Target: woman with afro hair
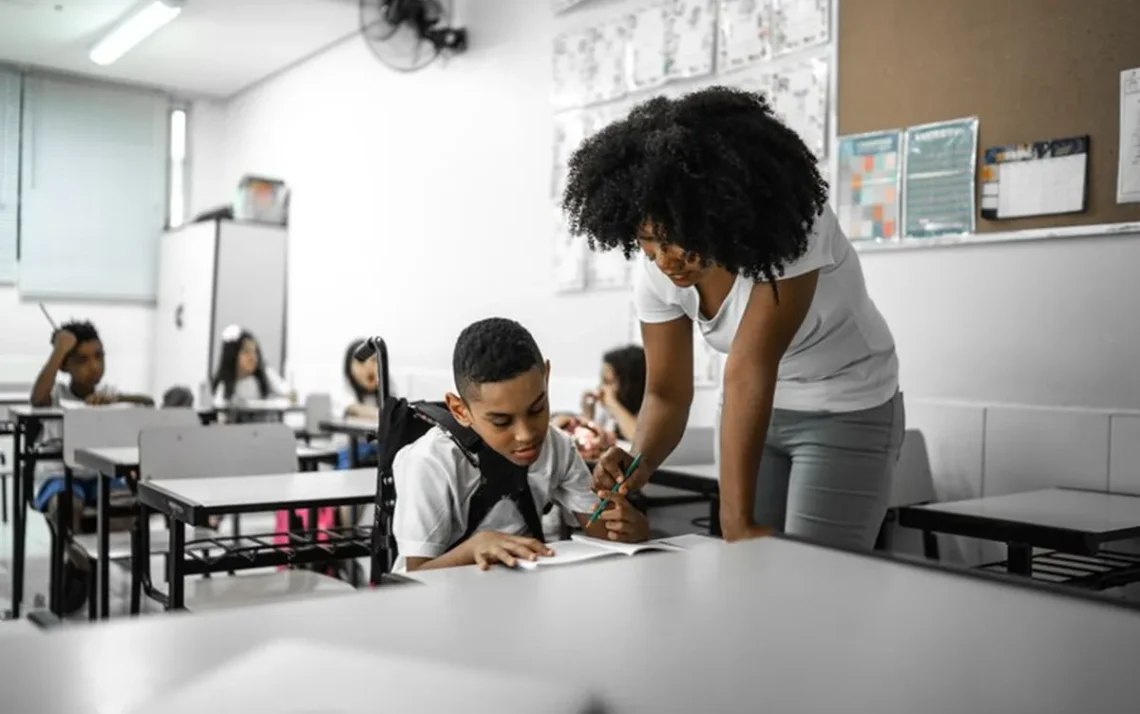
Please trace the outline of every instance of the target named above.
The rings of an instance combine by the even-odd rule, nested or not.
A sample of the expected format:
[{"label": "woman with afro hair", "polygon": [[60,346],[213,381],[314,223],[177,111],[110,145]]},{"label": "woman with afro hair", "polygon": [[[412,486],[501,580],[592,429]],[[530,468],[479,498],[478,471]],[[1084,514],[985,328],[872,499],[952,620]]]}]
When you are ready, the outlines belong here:
[{"label": "woman with afro hair", "polygon": [[[712,348],[726,355],[717,436],[720,489],[720,526],[725,539],[736,540],[782,531],[828,545],[870,549],[882,523],[905,424],[894,341],[886,323],[867,293],[859,258],[827,204],[827,190],[810,149],[776,117],[762,95],[716,86],[675,100],[655,97],[584,142],[572,157],[563,205],[575,233],[586,236],[592,250],[618,250],[635,259],[633,291],[644,343],[648,379],[632,450],[642,455],[640,467],[621,485],[622,492],[641,488],[675,448],[684,432],[693,395],[692,332],[694,324]],[[600,457],[594,476],[598,488],[611,488],[634,459],[616,446]]]}]

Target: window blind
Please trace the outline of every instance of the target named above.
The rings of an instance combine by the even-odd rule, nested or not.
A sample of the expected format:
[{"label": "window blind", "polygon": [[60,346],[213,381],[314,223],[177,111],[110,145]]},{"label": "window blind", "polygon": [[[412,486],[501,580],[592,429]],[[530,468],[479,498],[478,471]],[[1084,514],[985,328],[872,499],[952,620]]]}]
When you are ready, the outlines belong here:
[{"label": "window blind", "polygon": [[0,68],[0,283],[12,283],[16,280],[18,232],[20,112],[20,74]]},{"label": "window blind", "polygon": [[158,239],[164,227],[167,189],[168,119],[169,97],[155,92],[28,74],[24,80],[22,162],[21,258],[17,277],[22,295],[29,297],[130,300],[154,300],[156,289]]}]

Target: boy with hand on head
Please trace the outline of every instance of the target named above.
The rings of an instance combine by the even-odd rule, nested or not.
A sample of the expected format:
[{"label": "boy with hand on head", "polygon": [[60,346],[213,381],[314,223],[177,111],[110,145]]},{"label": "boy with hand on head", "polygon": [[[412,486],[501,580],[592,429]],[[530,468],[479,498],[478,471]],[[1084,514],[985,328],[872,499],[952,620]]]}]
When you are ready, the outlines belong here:
[{"label": "boy with hand on head", "polygon": [[[89,321],[64,323],[52,336],[53,350],[34,383],[30,401],[36,407],[56,407],[71,404],[104,405],[118,403],[130,403],[153,407],[153,400],[145,396],[120,394],[106,386],[100,387],[105,368],[104,348],[95,328]],[[86,560],[78,553],[70,554],[65,567],[65,596],[62,605],[65,614],[81,608],[85,598],[84,576],[77,572],[88,567]],[[81,528],[84,506],[95,504],[97,497],[96,476],[77,474],[73,476],[70,530],[77,533]],[[65,478],[57,474],[44,474],[37,468],[38,475],[48,475],[39,488],[34,504],[36,509],[46,513],[53,523],[59,524],[59,500],[65,490]],[[61,422],[49,422],[43,425],[41,443],[56,441],[63,435]],[[110,482],[113,494],[127,491],[127,484],[119,478]],[[70,383],[56,382],[60,371],[70,377]],[[48,464],[41,462],[36,467]]]},{"label": "boy with hand on head", "polygon": [[[80,402],[92,405],[119,403],[131,403],[153,406],[153,400],[144,396],[118,394],[110,388],[98,389],[104,373],[105,357],[102,343],[94,326],[89,322],[75,322],[64,323],[52,336],[53,351],[35,381],[31,395],[31,405],[38,407],[59,406],[67,402]],[[71,377],[69,385],[57,382],[57,374],[62,371]]]},{"label": "boy with hand on head", "polygon": [[[549,363],[545,361],[531,334],[516,322],[498,317],[474,323],[462,332],[454,349],[453,366],[457,394],[446,394],[447,407],[457,423],[474,431],[486,447],[527,472],[527,482],[538,511],[545,513],[556,502],[592,537],[628,542],[646,541],[649,531],[647,518],[617,493],[594,494],[591,490],[591,475],[569,436],[551,425],[548,399]],[[497,562],[512,568],[520,560],[532,560],[554,554],[535,534],[527,535],[526,519],[511,499],[498,500],[466,540],[468,506],[480,483],[482,474],[438,426],[398,453],[392,465],[397,495],[392,529],[401,555],[396,568],[406,567],[407,571],[475,564],[485,570]],[[592,525],[588,522],[602,495],[610,501],[608,507]]]}]

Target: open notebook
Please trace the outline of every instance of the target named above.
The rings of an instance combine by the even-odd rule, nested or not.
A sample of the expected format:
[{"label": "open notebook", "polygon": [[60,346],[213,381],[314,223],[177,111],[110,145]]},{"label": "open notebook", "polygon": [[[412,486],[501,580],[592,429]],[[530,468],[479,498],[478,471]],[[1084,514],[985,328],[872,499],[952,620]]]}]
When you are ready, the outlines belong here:
[{"label": "open notebook", "polygon": [[555,555],[550,557],[541,557],[534,561],[517,561],[522,569],[532,569],[540,567],[571,564],[599,558],[617,555],[633,555],[646,551],[684,551],[682,547],[663,541],[653,541],[641,543],[622,543],[593,538],[575,533],[569,541],[561,541],[549,544]]}]

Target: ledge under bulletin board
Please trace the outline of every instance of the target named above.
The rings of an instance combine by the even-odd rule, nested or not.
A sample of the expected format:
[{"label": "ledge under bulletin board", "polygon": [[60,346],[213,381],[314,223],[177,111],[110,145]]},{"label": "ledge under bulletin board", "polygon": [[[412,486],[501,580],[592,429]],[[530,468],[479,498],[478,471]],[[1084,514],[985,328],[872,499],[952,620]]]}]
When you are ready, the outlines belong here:
[{"label": "ledge under bulletin board", "polygon": [[[837,0],[837,92],[838,152],[850,186],[833,186],[842,218],[859,226],[852,237],[861,249],[894,248],[1140,232],[1140,202],[1117,202],[1122,110],[1122,72],[1140,67],[1140,1],[1120,0]],[[912,140],[923,129],[948,160],[939,180],[926,183],[896,166],[929,159]],[[958,202],[945,212],[954,219],[926,231],[914,218],[935,201],[951,195]],[[915,216],[906,215],[913,199]]]}]

